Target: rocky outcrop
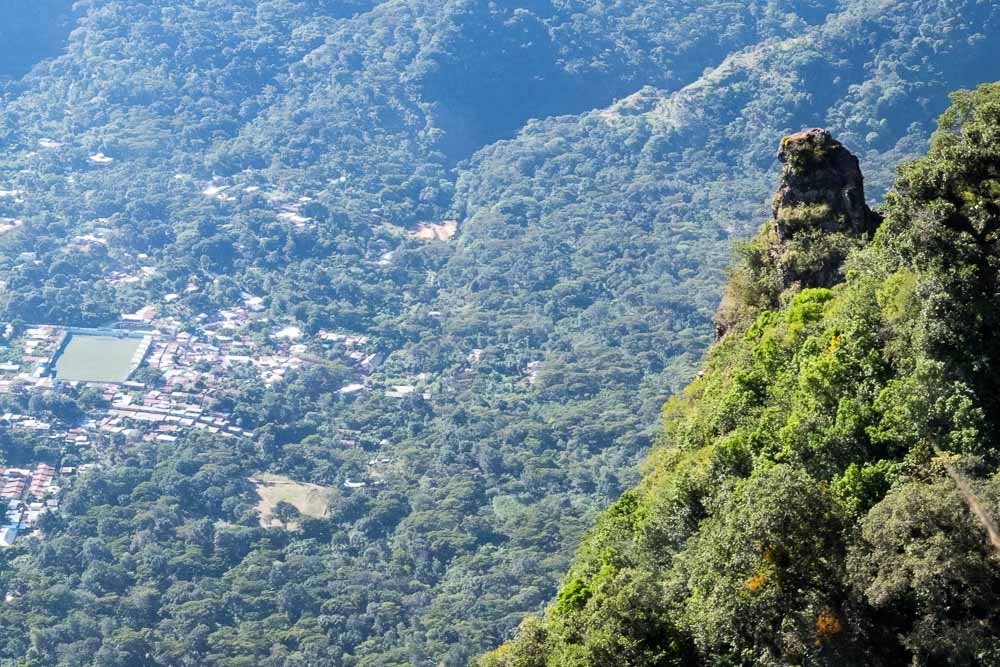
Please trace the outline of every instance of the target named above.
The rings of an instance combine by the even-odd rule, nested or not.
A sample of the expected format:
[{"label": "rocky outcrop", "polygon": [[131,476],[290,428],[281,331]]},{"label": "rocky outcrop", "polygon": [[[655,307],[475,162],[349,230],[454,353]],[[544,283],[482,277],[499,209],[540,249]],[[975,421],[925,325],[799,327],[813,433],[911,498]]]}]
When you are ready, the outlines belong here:
[{"label": "rocky outcrop", "polygon": [[761,310],[777,307],[788,290],[817,287],[831,287],[842,279],[841,268],[849,250],[874,234],[882,219],[865,202],[863,179],[858,159],[824,129],[809,129],[787,136],[782,140],[777,157],[782,164],[781,178],[773,200],[773,217],[748,247],[742,262],[731,276],[715,319],[716,339],[720,338],[739,322],[747,321]]},{"label": "rocky outcrop", "polygon": [[865,200],[863,178],[857,158],[824,129],[810,129],[786,136],[781,143],[777,157],[783,166],[779,186],[773,198],[774,228],[769,252],[782,275],[782,290],[791,287],[831,287],[841,279],[840,268],[850,247],[860,239],[869,238],[881,223],[881,218],[868,207]]},{"label": "rocky outcrop", "polygon": [[822,231],[847,233],[856,236],[874,233],[882,219],[867,207],[865,200],[863,180],[858,159],[840,143],[825,129],[810,129],[783,137],[777,157],[783,166],[780,183],[773,200],[773,210],[778,238],[783,241],[791,238],[800,230],[793,224],[797,217],[783,214],[804,207],[824,207],[826,215],[816,217],[814,222]]}]

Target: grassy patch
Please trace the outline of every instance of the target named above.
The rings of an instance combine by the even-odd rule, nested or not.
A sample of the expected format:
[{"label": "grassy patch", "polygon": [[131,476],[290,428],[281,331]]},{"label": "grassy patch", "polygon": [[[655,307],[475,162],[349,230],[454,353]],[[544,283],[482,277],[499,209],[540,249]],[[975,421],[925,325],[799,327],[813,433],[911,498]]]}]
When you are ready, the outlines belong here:
[{"label": "grassy patch", "polygon": [[59,380],[97,382],[121,382],[127,379],[132,359],[142,342],[140,338],[81,335],[74,334],[55,363],[56,376]]},{"label": "grassy patch", "polygon": [[[320,485],[296,482],[284,476],[270,473],[263,473],[251,478],[260,499],[256,506],[262,527],[281,526],[280,522],[271,517],[273,509],[278,502],[285,501],[295,506],[302,515],[318,518],[326,516],[331,489]],[[298,528],[293,522],[288,525],[289,529]]]}]

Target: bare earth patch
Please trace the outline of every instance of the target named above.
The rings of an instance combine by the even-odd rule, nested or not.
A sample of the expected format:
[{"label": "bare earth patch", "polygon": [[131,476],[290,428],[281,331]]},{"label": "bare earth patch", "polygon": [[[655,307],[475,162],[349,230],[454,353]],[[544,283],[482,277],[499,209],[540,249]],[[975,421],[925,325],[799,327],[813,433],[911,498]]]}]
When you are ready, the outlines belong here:
[{"label": "bare earth patch", "polygon": [[410,237],[428,241],[435,240],[449,240],[454,236],[457,230],[457,221],[446,221],[440,224],[423,222],[419,224],[416,230],[409,233]]},{"label": "bare earth patch", "polygon": [[[281,523],[270,516],[277,502],[285,501],[295,506],[302,515],[317,518],[326,516],[329,497],[332,490],[328,487],[307,483],[296,482],[284,476],[268,473],[262,473],[249,479],[255,486],[260,499],[256,506],[262,527],[280,527]],[[297,529],[297,525],[293,522],[288,524],[288,529]]]}]

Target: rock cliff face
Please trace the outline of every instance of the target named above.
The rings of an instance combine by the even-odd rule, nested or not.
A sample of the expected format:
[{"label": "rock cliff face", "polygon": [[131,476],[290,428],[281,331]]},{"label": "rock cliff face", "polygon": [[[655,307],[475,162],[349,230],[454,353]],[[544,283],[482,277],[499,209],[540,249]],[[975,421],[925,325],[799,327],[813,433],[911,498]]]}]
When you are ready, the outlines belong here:
[{"label": "rock cliff face", "polygon": [[865,201],[863,178],[857,158],[824,129],[809,129],[787,136],[782,140],[777,157],[783,166],[778,187],[773,199],[773,216],[747,248],[741,263],[731,277],[715,319],[716,338],[720,338],[738,323],[752,318],[758,310],[778,307],[784,296],[805,288],[830,287],[840,281],[843,261],[851,248],[871,236],[881,223],[881,216],[869,209]]},{"label": "rock cliff face", "polygon": [[880,217],[868,208],[865,201],[863,179],[858,159],[824,129],[809,129],[787,136],[783,139],[777,157],[783,165],[781,180],[773,201],[773,209],[778,239],[784,241],[790,240],[800,230],[794,223],[797,216],[788,216],[787,212],[806,207],[822,207],[826,214],[815,219],[816,227],[830,233],[841,232],[855,235],[872,234],[881,222]]}]

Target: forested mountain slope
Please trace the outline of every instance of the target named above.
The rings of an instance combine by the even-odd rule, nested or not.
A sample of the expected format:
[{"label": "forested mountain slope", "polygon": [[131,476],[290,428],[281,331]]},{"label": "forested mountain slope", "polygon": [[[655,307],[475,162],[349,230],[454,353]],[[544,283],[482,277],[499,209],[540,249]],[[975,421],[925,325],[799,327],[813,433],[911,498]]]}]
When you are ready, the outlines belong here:
[{"label": "forested mountain slope", "polygon": [[[655,437],[660,404],[689,380],[712,336],[712,320],[734,239],[748,237],[764,209],[774,176],[773,147],[783,134],[803,126],[829,126],[865,163],[870,195],[884,192],[896,161],[922,151],[948,91],[996,77],[999,14],[990,2],[940,0],[913,2],[480,2],[475,0],[359,2],[92,2],[83,3],[64,55],[41,63],[5,89],[0,124],[0,216],[24,220],[24,226],[0,236],[0,320],[13,323],[99,324],[149,303],[188,325],[258,295],[273,326],[299,325],[316,357],[330,354],[315,339],[323,330],[365,336],[386,361],[367,381],[373,391],[346,399],[338,390],[355,380],[352,370],[333,362],[293,372],[271,386],[237,374],[213,398],[255,437],[238,445],[200,434],[170,445],[118,442],[107,465],[70,488],[63,518],[40,543],[0,553],[0,583],[15,595],[0,607],[0,656],[26,664],[127,663],[140,655],[153,664],[460,664],[495,643],[547,600],[592,515],[637,480],[635,466]],[[337,488],[328,515],[299,532],[259,527],[248,477],[263,470]],[[343,484],[368,477],[374,459],[394,461],[377,488],[354,490]],[[452,240],[424,241],[410,233],[452,220],[458,225]],[[400,384],[420,387],[411,399],[387,399],[385,390]],[[3,441],[7,459],[46,448]],[[29,398],[15,397],[6,409],[27,412]],[[104,239],[81,252],[79,237]]]},{"label": "forested mountain slope", "polygon": [[[8,189],[32,194],[14,213],[58,218],[36,224],[35,234],[44,238],[50,224],[57,239],[65,222],[77,226],[113,215],[125,250],[148,253],[166,268],[156,287],[165,293],[177,290],[191,273],[244,275],[249,264],[283,275],[285,291],[304,292],[315,287],[314,271],[298,268],[303,259],[349,254],[353,263],[389,250],[398,242],[382,226],[441,220],[450,208],[455,178],[448,168],[486,142],[510,136],[529,117],[584,111],[650,83],[672,88],[686,83],[736,49],[773,36],[787,37],[822,17],[834,3],[670,3],[649,8],[641,2],[621,2],[604,8],[565,3],[520,7],[454,0],[446,2],[335,3],[309,2],[90,3],[63,57],[42,64],[10,90],[0,126],[9,167]],[[10,318],[100,321],[120,306],[114,291],[93,287],[94,267],[79,266],[74,290],[88,293],[88,309],[50,293],[41,312],[35,299],[14,289],[6,309]],[[291,198],[305,195],[316,199],[309,216],[324,223],[318,230],[273,229],[264,184]],[[399,303],[354,279],[350,289],[324,291],[323,298],[370,314]],[[200,195],[202,182],[263,187],[228,206]],[[341,230],[360,248],[331,250]],[[233,216],[265,219],[219,230]],[[331,303],[319,319],[326,322],[338,314]],[[268,257],[272,246],[289,248],[281,257]],[[99,153],[112,160],[95,165],[88,158]]]},{"label": "forested mountain slope", "polygon": [[7,0],[0,4],[0,90],[7,81],[24,76],[35,64],[59,54],[67,43],[70,30],[74,27],[76,15],[71,0]]},{"label": "forested mountain slope", "polygon": [[1000,83],[955,94],[925,157],[902,166],[882,215],[867,210],[856,159],[824,130],[795,134],[782,140],[783,173],[772,218],[743,252],[728,285],[721,312],[728,324],[697,379],[664,407],[662,441],[647,462],[644,480],[609,507],[586,538],[546,618],[525,620],[516,639],[480,661],[486,665],[884,665],[917,664],[992,665],[1000,658],[1000,611],[996,604],[1000,542],[995,522],[1000,513],[996,328],[1000,210]]}]

